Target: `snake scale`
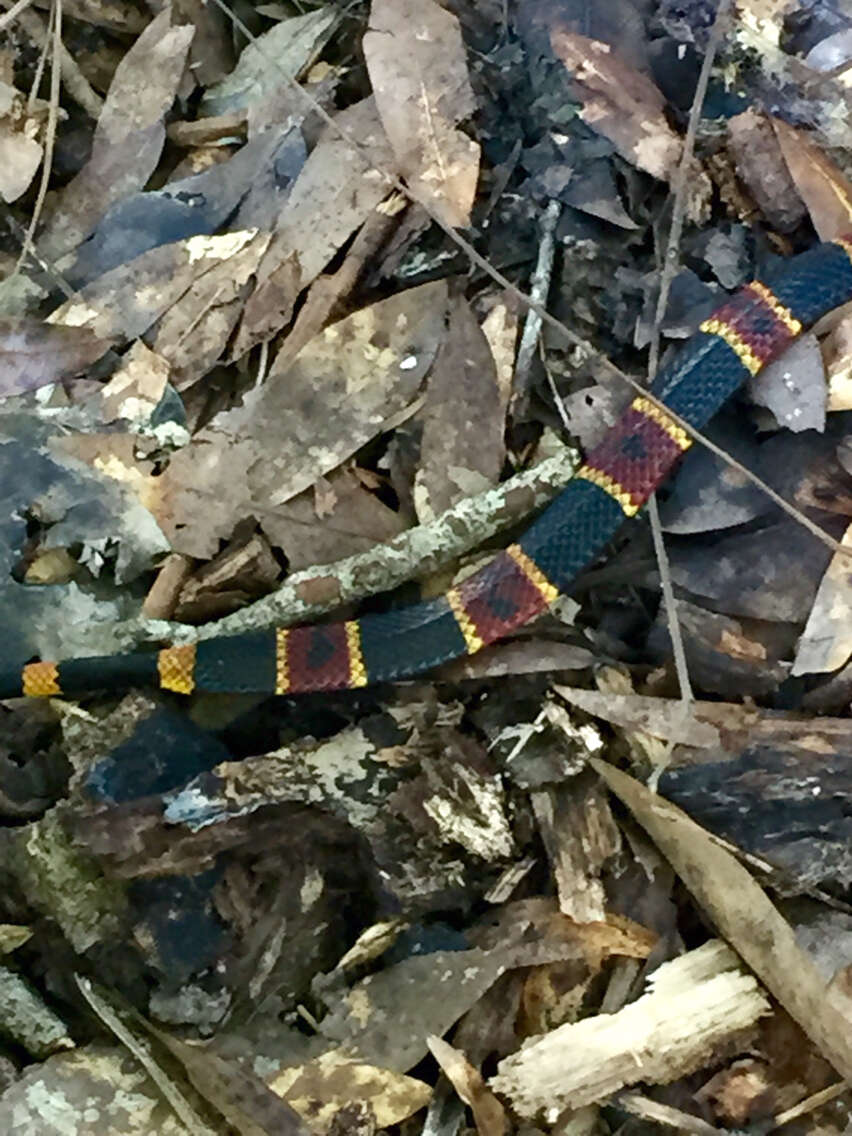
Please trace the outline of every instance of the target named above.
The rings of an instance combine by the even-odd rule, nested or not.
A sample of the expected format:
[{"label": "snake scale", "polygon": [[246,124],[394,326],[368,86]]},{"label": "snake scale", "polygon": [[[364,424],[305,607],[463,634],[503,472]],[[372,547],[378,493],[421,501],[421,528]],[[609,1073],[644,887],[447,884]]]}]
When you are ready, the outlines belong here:
[{"label": "snake scale", "polygon": [[196,691],[289,694],[350,688],[411,676],[497,641],[544,610],[613,536],[626,517],[634,516],[692,443],[687,431],[656,404],[660,401],[690,426],[700,430],[749,375],[755,374],[819,317],[852,299],[852,236],[818,245],[788,261],[775,279],[747,284],[704,321],[673,362],[661,370],[650,389],[657,403],[639,395],[586,460],[571,482],[522,535],[488,565],[439,598],[349,621],[260,631],[125,655],[74,659],[57,663],[42,661],[0,668],[0,697],[70,695],[142,685],[188,694]]}]

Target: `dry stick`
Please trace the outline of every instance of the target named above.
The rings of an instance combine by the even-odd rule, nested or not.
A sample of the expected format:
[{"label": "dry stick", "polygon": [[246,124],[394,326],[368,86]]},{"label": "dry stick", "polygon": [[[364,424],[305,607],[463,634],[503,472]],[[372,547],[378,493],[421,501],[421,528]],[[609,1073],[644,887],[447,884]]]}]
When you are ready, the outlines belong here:
[{"label": "dry stick", "polygon": [[[35,246],[31,244],[28,251],[28,256],[53,282],[59,290],[61,290],[66,299],[72,299],[76,294],[55,264],[45,259]],[[6,222],[20,243],[24,243],[28,233],[6,205],[4,212]]]},{"label": "dry stick", "polygon": [[76,973],[74,977],[78,988],[91,1009],[140,1064],[154,1083],[175,1114],[186,1127],[191,1136],[215,1136],[214,1132],[203,1120],[178,1082],[167,1073],[158,1061],[150,1041],[128,1024],[89,979]]},{"label": "dry stick", "polygon": [[694,1136],[718,1136],[719,1129],[700,1118],[674,1107],[664,1104],[637,1092],[623,1092],[616,1095],[610,1104],[627,1112],[636,1117]]},{"label": "dry stick", "polygon": [[[60,52],[62,45],[61,33],[62,27],[62,0],[54,0],[52,12],[52,33],[51,68],[49,111],[40,182],[30,221],[13,274],[15,277],[20,271],[34,245],[33,239],[45,202],[52,170],[52,160],[56,137],[59,105],[60,81],[62,70]],[[49,44],[46,38],[45,52]]]},{"label": "dry stick", "polygon": [[468,258],[475,265],[521,303],[536,312],[544,322],[557,331],[572,344],[599,359],[602,367],[609,375],[621,381],[656,407],[689,435],[762,492],[782,510],[833,552],[852,559],[852,549],[844,547],[750,470],[667,406],[639,382],[623,372],[589,343],[511,282],[433,210],[427,198],[375,163],[368,148],[334,119],[318,101],[299,85],[296,81],[265,48],[242,20],[221,0],[211,1],[226,14],[236,28],[251,42],[258,54],[288,82],[309,105],[327,126],[363,157],[368,167],[422,208],[431,219]]},{"label": "dry stick", "polygon": [[773,1131],[820,1108],[840,1096],[848,1092],[850,1084],[846,1081],[838,1081],[800,1101],[789,1109],[775,1115],[769,1131]]},{"label": "dry stick", "polygon": [[97,648],[105,653],[132,649],[146,641],[166,639],[182,643],[276,626],[284,627],[314,619],[341,606],[390,589],[418,575],[439,571],[510,525],[520,523],[528,514],[553,499],[573,474],[579,460],[576,453],[566,446],[560,453],[479,494],[466,497],[433,520],[407,530],[383,544],[328,565],[318,565],[293,573],[272,593],[233,613],[199,627],[175,622],[132,619],[104,628],[111,638]]},{"label": "dry stick", "polygon": [[[48,58],[50,57],[50,40],[49,36],[44,36],[40,48],[36,67],[31,85],[27,103],[27,111],[29,115],[34,116],[38,99],[38,94],[42,81]],[[54,110],[52,101],[49,105],[49,110]]]},{"label": "dry stick", "polygon": [[[530,295],[537,304],[545,305],[550,288],[555,252],[555,232],[561,212],[561,203],[553,198],[548,204],[541,222],[542,237],[540,241],[538,259],[531,280]],[[529,373],[539,339],[542,322],[540,317],[534,308],[529,308],[527,314],[517,354],[512,402],[514,410],[525,408],[528,401]]]},{"label": "dry stick", "polygon": [[[680,162],[674,179],[672,219],[664,259],[649,355],[649,382],[653,381],[658,369],[661,328],[677,263],[685,216],[687,173],[693,159],[696,134],[717,49],[725,31],[731,0],[721,0],[710,34],[692,103]],[[659,568],[661,585],[681,697],[681,722],[686,723],[694,697],[690,680],[668,557],[666,552],[655,492],[648,503],[653,544]],[[649,780],[649,786],[656,791],[659,778],[670,762],[675,743],[673,734],[668,740],[661,760],[656,765]]]}]

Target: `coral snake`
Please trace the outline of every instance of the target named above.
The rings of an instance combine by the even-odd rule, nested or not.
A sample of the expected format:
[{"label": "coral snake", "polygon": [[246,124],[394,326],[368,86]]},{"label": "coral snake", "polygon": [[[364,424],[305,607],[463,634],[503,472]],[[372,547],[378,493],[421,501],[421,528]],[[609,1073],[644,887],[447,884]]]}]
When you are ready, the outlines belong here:
[{"label": "coral snake", "polygon": [[[350,621],[253,632],[143,653],[28,664],[0,670],[0,697],[45,696],[146,685],[186,694],[196,691],[292,694],[350,688],[410,676],[496,641],[544,610],[613,536],[623,520],[636,514],[690,445],[690,435],[651,400],[639,396],[591,453],[570,483],[519,539],[485,567],[439,598]],[[747,284],[703,322],[673,363],[661,370],[650,389],[655,398],[691,426],[700,429],[748,376],[753,375],[822,315],[852,299],[852,236],[816,246],[789,261],[775,280]]]}]

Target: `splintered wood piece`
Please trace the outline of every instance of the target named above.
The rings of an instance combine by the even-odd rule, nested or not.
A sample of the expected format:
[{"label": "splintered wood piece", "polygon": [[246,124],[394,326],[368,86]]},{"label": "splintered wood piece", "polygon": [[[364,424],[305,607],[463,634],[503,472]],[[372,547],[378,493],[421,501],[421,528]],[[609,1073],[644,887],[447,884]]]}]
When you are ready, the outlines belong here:
[{"label": "splintered wood piece", "polygon": [[522,1049],[501,1061],[489,1087],[506,1096],[517,1113],[525,1118],[554,1117],[567,1108],[576,1109],[605,1098],[625,1086],[642,1082],[669,1083],[713,1061],[714,1055],[733,1041],[741,1041],[770,1006],[754,978],[744,972],[734,952],[719,940],[714,940],[658,968],[650,978],[648,992],[615,1014],[603,1014],[565,1025],[526,1043]]}]

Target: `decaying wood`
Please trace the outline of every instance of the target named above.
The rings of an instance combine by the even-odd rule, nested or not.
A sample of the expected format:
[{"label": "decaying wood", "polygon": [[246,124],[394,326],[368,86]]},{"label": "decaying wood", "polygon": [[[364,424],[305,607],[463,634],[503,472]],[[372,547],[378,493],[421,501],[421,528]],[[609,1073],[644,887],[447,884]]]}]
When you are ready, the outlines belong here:
[{"label": "decaying wood", "polygon": [[718,930],[736,947],[737,951],[841,1075],[852,1078],[852,1042],[844,1005],[827,991],[823,978],[809,956],[800,948],[794,931],[752,876],[727,850],[676,806],[653,793],[626,774],[594,758],[590,763],[642,824]]},{"label": "decaying wood", "polygon": [[531,794],[531,802],[552,867],[558,890],[561,912],[578,922],[603,921],[606,913],[606,897],[600,875],[602,866],[620,847],[619,833],[600,785],[582,773],[579,778],[545,787]]},{"label": "decaying wood", "polygon": [[651,977],[647,993],[615,1014],[597,1016],[563,1026],[527,1042],[519,1051],[503,1060],[489,1086],[507,1097],[518,1114],[529,1119],[544,1114],[551,1119],[567,1108],[577,1108],[604,1099],[622,1087],[643,1081],[669,1083],[711,1062],[714,1054],[744,1040],[747,1033],[771,1008],[754,978],[743,971],[734,953],[722,942],[716,939],[660,967]]}]

